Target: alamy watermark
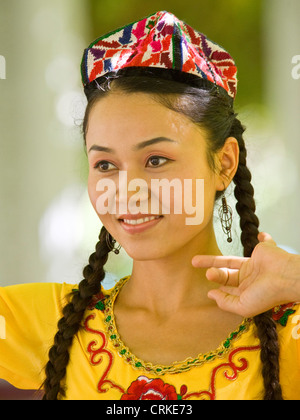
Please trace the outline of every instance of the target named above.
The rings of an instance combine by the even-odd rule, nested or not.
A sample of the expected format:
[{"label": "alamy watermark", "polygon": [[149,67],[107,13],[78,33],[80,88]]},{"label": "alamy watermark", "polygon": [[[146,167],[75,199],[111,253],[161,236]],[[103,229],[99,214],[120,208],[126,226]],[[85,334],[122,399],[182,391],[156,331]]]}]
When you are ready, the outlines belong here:
[{"label": "alamy watermark", "polygon": [[296,80],[300,79],[300,55],[296,55],[292,57],[292,64],[296,64],[295,65],[292,69],[292,77],[295,81]]},{"label": "alamy watermark", "polygon": [[[103,193],[97,198],[96,204],[96,208],[99,215],[110,214],[149,214],[153,215],[176,214],[185,214],[192,217],[186,217],[186,225],[198,225],[202,223],[204,218],[204,179],[184,179],[183,181],[177,178],[171,180],[167,179],[151,179],[151,185],[149,190],[147,180],[138,178],[132,179],[128,184],[127,171],[120,171],[119,174],[118,186],[111,178],[103,178],[98,181],[96,187],[96,191]],[[128,193],[136,192],[130,196],[128,200]]]},{"label": "alamy watermark", "polygon": [[292,323],[297,325],[293,328],[292,333],[292,337],[296,340],[300,339],[300,315],[295,315],[292,319]]},{"label": "alamy watermark", "polygon": [[0,339],[6,339],[6,324],[5,317],[0,315]]},{"label": "alamy watermark", "polygon": [[6,79],[6,60],[4,56],[0,55],[0,79]]}]

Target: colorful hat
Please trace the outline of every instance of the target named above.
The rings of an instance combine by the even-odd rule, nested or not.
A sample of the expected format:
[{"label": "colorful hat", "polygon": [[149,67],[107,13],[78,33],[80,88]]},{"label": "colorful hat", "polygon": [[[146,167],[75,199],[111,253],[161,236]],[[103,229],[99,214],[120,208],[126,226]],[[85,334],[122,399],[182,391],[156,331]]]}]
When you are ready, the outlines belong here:
[{"label": "colorful hat", "polygon": [[225,89],[229,96],[234,98],[236,94],[237,82],[236,74],[237,69],[231,56],[222,47],[211,41],[204,35],[198,32],[172,14],[165,11],[160,11],[150,16],[109,33],[95,40],[84,52],[81,66],[82,74],[82,79],[84,86],[105,74],[130,67],[140,67],[171,69],[186,73],[195,75],[202,79]]}]

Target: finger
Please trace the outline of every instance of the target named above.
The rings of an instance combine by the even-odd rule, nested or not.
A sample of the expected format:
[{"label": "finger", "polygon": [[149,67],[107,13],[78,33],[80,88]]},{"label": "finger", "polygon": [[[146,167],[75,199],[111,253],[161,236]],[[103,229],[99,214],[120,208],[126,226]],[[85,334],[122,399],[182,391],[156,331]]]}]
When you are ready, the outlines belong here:
[{"label": "finger", "polygon": [[245,257],[227,256],[202,255],[195,255],[192,260],[192,265],[197,268],[209,268],[211,267],[220,268],[239,269],[243,263],[250,259]]},{"label": "finger", "polygon": [[267,242],[272,244],[276,246],[277,246],[276,242],[273,239],[271,235],[266,232],[260,232],[257,237],[260,242]]},{"label": "finger", "polygon": [[209,291],[208,296],[211,299],[215,300],[219,308],[225,311],[234,313],[239,315],[244,316],[244,312],[242,307],[240,303],[239,297],[234,295],[228,294],[223,291],[219,289],[216,289]]},{"label": "finger", "polygon": [[238,286],[239,284],[239,270],[230,269],[224,268],[218,268],[212,267],[207,270],[206,275],[207,279],[210,281],[218,283],[222,285],[229,286]]},{"label": "finger", "polygon": [[219,290],[220,290],[225,293],[229,295],[236,296],[238,296],[239,297],[241,293],[240,289],[237,287],[227,286],[227,285],[225,286],[221,286]]}]

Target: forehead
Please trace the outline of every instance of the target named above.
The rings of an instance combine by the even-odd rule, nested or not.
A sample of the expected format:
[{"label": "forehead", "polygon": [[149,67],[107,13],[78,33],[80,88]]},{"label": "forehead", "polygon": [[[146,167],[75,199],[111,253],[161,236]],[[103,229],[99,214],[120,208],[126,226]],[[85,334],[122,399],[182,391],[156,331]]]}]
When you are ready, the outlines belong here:
[{"label": "forehead", "polygon": [[183,115],[167,108],[158,102],[150,95],[142,93],[134,93],[130,94],[121,92],[111,92],[110,94],[96,102],[92,108],[89,115],[86,138],[87,146],[92,142],[99,141],[116,141],[121,138],[130,142],[145,140],[147,138],[153,138],[161,136],[169,137],[184,141],[185,138],[190,136],[192,132],[199,132],[199,128],[186,117]]}]

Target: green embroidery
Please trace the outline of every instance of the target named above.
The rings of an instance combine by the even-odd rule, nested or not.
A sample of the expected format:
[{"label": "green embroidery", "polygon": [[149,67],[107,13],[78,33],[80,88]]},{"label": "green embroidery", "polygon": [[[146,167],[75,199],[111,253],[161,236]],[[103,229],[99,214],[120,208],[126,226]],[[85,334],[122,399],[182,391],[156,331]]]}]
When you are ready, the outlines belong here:
[{"label": "green embroidery", "polygon": [[231,340],[229,339],[227,339],[223,344],[224,347],[227,348],[231,345],[230,344]]},{"label": "green embroidery", "polygon": [[287,310],[286,310],[284,314],[278,321],[278,323],[284,327],[287,325],[288,319],[289,316],[296,312],[295,310],[289,309]]},{"label": "green embroidery", "polygon": [[103,301],[99,301],[95,306],[95,308],[101,311],[103,311],[105,309],[105,305]]},{"label": "green embroidery", "polygon": [[111,295],[106,298],[105,305],[105,313],[108,315],[104,319],[107,336],[111,341],[114,347],[118,349],[118,354],[123,357],[125,361],[135,368],[142,369],[147,372],[151,372],[157,375],[163,375],[167,373],[174,374],[190,370],[193,366],[200,366],[204,363],[209,362],[222,357],[229,351],[232,346],[232,342],[239,338],[241,334],[249,329],[252,321],[251,319],[245,319],[236,331],[231,333],[225,341],[214,351],[202,354],[195,358],[188,357],[188,358],[181,362],[176,362],[168,366],[160,365],[154,365],[150,363],[142,361],[132,354],[122,341],[117,331],[113,314],[113,306],[116,298],[119,292],[122,287],[131,276],[127,276],[120,280],[114,289]]}]

